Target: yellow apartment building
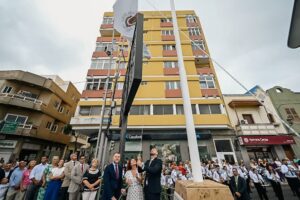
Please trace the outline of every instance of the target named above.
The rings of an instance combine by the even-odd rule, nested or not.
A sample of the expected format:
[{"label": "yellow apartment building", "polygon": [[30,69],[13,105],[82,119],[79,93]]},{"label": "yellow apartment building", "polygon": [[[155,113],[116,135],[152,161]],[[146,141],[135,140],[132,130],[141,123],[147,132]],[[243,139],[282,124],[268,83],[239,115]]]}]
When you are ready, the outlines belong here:
[{"label": "yellow apartment building", "polygon": [[[47,155],[50,157],[54,155],[67,155],[74,145],[75,138],[64,133],[64,128],[70,121],[75,112],[77,104],[80,98],[80,93],[72,83],[68,81],[64,81],[57,76],[41,76],[28,72],[15,70],[9,71],[0,71],[0,157],[7,161],[16,159],[23,160],[39,159],[43,155]],[[78,146],[86,144],[87,136],[83,136],[78,139]]]},{"label": "yellow apartment building", "polygon": [[[129,115],[125,149],[127,158],[141,153],[144,158],[148,158],[150,147],[154,145],[158,147],[162,157],[166,160],[176,161],[189,159],[189,153],[185,127],[185,118],[183,110],[183,101],[181,93],[177,57],[171,12],[167,11],[160,12],[154,11],[144,11],[144,41],[152,55],[150,60],[145,59],[143,65],[143,79],[134,101]],[[198,141],[199,151],[201,159],[226,159],[230,161],[237,161],[235,149],[236,142],[225,107],[216,73],[210,58],[208,47],[200,21],[195,12],[190,10],[177,11],[178,24],[181,31],[180,35],[184,61],[187,74],[190,96]],[[100,120],[100,111],[103,104],[104,86],[109,66],[109,57],[105,51],[112,46],[113,24],[113,12],[105,12],[100,29],[100,35],[96,41],[96,47],[91,60],[91,65],[87,73],[86,79],[87,83],[82,93],[75,116],[70,122],[75,130],[92,138],[97,137]],[[122,91],[127,60],[129,55],[128,44],[115,31],[116,49],[123,48],[125,58],[118,58],[118,52],[112,52],[114,57],[111,76],[115,75],[116,64],[120,60],[120,76],[115,95],[116,105],[110,131],[112,135],[109,142],[115,144],[114,148],[108,147],[108,154],[118,150],[119,132],[119,117]],[[109,85],[109,90],[113,89],[113,80]],[[199,50],[195,44],[199,45],[203,51]],[[110,105],[110,97],[106,105]]]}]

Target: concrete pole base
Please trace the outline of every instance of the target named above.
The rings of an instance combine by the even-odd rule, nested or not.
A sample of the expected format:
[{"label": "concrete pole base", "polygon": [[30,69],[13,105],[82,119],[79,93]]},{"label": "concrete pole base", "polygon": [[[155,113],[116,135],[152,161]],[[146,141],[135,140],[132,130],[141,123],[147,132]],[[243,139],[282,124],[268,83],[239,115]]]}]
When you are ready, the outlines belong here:
[{"label": "concrete pole base", "polygon": [[232,200],[234,199],[228,186],[209,180],[204,180],[203,182],[195,183],[197,182],[189,181],[176,181],[174,200]]}]

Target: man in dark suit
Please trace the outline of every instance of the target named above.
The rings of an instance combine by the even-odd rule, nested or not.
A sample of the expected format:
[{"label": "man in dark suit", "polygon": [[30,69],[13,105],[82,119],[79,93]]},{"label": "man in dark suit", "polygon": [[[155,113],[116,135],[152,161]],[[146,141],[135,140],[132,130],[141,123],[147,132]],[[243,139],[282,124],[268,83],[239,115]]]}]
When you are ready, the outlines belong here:
[{"label": "man in dark suit", "polygon": [[140,159],[137,163],[139,167],[139,172],[141,172],[145,171],[146,173],[144,184],[144,188],[145,200],[160,200],[161,186],[161,182],[162,164],[162,160],[161,160],[157,158],[158,154],[158,152],[156,148],[152,148],[150,152],[151,159],[146,161],[146,162],[143,167],[141,162]]},{"label": "man in dark suit", "polygon": [[120,154],[118,153],[114,153],[113,158],[113,162],[110,164],[105,168],[103,180],[104,184],[104,189],[103,194],[101,199],[104,200],[118,200],[122,192],[126,192],[124,191],[126,190],[122,189],[123,184],[122,173],[122,167],[119,163],[120,159]]},{"label": "man in dark suit", "polygon": [[243,178],[239,176],[238,170],[235,168],[233,168],[232,171],[234,176],[231,177],[230,184],[230,189],[233,195],[236,200],[250,200],[249,194],[247,193],[247,189],[246,182]]}]

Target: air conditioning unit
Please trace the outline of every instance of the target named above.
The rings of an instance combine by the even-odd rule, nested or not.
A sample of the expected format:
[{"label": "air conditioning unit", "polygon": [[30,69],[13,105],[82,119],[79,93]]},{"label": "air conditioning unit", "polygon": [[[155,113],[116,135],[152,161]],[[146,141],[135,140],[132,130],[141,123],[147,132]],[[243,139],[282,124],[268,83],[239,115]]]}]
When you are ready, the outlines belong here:
[{"label": "air conditioning unit", "polygon": [[244,119],[242,119],[241,121],[240,119],[240,124],[244,125],[242,124],[248,124],[248,121]]}]

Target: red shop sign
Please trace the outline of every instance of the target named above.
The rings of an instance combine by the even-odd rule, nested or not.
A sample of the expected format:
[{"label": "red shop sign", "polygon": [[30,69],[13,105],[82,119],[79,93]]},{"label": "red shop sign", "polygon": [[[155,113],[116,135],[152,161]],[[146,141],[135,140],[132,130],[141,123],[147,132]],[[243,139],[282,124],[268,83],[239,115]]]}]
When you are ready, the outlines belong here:
[{"label": "red shop sign", "polygon": [[237,139],[239,139],[240,145],[276,145],[291,144],[295,144],[295,142],[292,136],[241,136]]}]

